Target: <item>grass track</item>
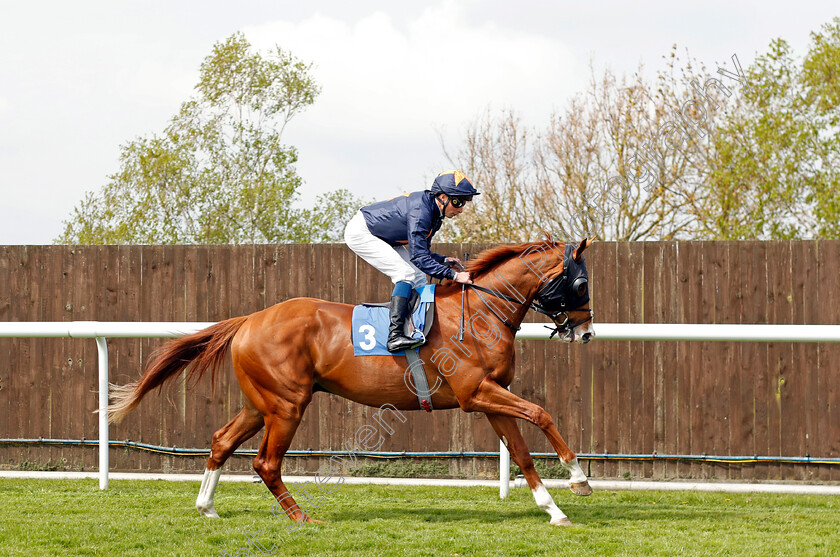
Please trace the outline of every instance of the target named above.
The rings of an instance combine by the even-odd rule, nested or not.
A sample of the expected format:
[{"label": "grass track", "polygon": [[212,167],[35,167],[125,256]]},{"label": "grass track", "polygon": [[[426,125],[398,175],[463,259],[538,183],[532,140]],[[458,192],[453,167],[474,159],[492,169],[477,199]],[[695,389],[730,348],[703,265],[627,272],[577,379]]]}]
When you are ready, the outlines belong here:
[{"label": "grass track", "polygon": [[[245,555],[302,555],[366,556],[371,555],[517,556],[536,555],[840,555],[840,497],[674,492],[597,492],[588,498],[579,498],[566,491],[551,491],[558,504],[577,526],[561,529],[548,525],[548,516],[537,509],[527,488],[514,490],[508,500],[501,501],[495,488],[478,488],[367,486],[342,485],[310,513],[328,524],[306,525],[290,533],[286,527],[294,523],[271,514],[271,497],[261,484],[220,484],[215,505],[223,520],[213,521],[199,517],[192,507],[199,485],[192,482],[139,481],[111,481],[111,490],[100,492],[95,481],[0,479],[0,555],[219,555],[223,553]],[[254,544],[247,532],[256,533],[265,553]]]}]

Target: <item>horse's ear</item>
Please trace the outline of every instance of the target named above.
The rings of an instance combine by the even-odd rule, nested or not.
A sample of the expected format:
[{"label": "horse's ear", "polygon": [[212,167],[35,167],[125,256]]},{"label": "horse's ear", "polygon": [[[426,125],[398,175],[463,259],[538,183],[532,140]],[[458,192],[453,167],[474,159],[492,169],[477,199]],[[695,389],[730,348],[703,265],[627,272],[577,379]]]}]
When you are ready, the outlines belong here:
[{"label": "horse's ear", "polygon": [[581,263],[582,255],[585,249],[590,245],[591,245],[592,241],[587,238],[584,238],[579,245],[574,249],[573,254],[573,260],[577,263]]}]

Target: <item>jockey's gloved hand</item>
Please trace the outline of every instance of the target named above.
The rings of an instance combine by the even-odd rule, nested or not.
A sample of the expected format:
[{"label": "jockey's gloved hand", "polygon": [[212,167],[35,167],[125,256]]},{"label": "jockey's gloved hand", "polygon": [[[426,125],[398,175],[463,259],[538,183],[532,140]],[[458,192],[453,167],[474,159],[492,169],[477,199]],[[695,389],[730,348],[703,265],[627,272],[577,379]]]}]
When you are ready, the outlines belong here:
[{"label": "jockey's gloved hand", "polygon": [[446,257],[444,260],[444,264],[448,265],[448,266],[456,268],[460,270],[464,270],[465,266],[461,260],[455,257]]},{"label": "jockey's gloved hand", "polygon": [[467,284],[472,284],[472,279],[471,281],[470,273],[466,271],[459,271],[455,276],[453,280],[458,283]]}]

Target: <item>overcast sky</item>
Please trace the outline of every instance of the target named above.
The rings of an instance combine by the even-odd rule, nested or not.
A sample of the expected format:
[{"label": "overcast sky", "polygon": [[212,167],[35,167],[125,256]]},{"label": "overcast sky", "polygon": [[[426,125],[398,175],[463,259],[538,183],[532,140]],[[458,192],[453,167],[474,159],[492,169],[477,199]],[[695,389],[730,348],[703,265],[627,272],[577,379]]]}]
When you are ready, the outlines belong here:
[{"label": "overcast sky", "polygon": [[586,86],[590,58],[599,67],[630,73],[643,61],[650,76],[663,66],[662,57],[676,44],[711,69],[723,65],[736,53],[744,68],[776,37],[786,38],[800,55],[808,45],[809,33],[839,13],[835,2],[727,1],[635,3],[461,0],[418,2],[329,1],[325,2],[148,0],[49,2],[0,0],[0,244],[49,244],[62,232],[62,224],[87,191],[97,191],[118,168],[119,146],[134,138],[161,132],[196,83],[199,65],[214,44],[239,30],[259,49],[279,45],[314,65],[314,74],[324,90],[313,106],[289,125],[284,138],[299,149],[298,171],[305,182],[303,202],[312,201],[316,194],[343,187],[370,198],[383,198],[427,187],[436,173],[449,167],[440,144],[441,134],[450,150],[456,151],[466,124],[488,108],[513,107],[529,125],[544,126],[550,115]]}]

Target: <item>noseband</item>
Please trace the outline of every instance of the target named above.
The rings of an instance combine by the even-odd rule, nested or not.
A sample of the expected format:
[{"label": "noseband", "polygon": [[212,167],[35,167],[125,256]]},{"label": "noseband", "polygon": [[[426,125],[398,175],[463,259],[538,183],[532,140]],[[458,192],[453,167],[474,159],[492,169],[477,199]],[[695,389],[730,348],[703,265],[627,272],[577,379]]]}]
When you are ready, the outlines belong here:
[{"label": "noseband", "polygon": [[[545,326],[545,327],[552,331],[548,339],[552,339],[555,335],[560,334],[565,337],[573,337],[573,332],[575,328],[592,320],[594,315],[591,309],[587,310],[576,310],[579,311],[588,311],[589,315],[585,319],[575,322],[571,322],[567,312],[558,312],[554,314],[551,314],[547,312],[541,312],[552,318],[556,326],[555,327]],[[560,314],[562,314],[565,318],[561,324],[557,322]]]}]

